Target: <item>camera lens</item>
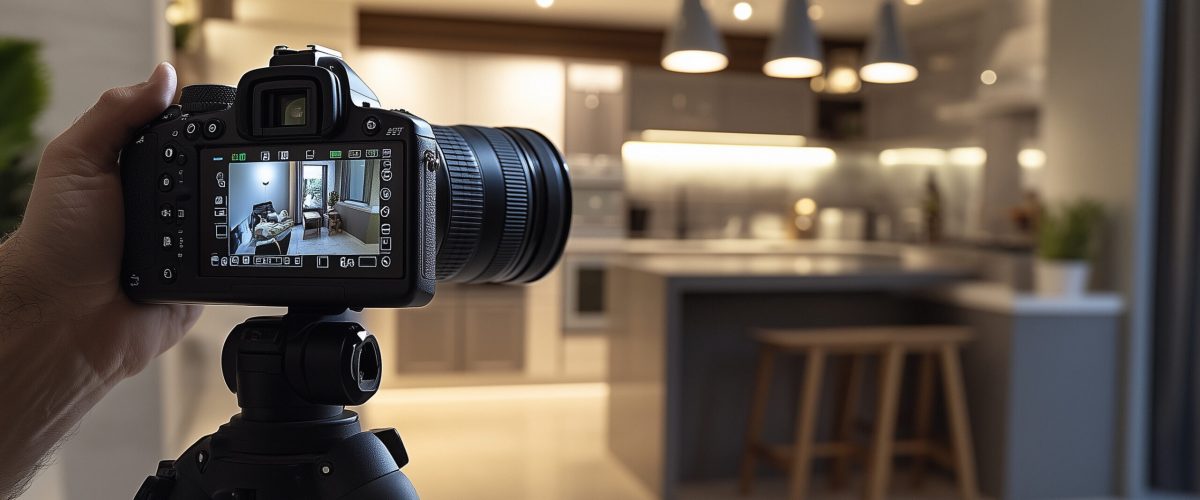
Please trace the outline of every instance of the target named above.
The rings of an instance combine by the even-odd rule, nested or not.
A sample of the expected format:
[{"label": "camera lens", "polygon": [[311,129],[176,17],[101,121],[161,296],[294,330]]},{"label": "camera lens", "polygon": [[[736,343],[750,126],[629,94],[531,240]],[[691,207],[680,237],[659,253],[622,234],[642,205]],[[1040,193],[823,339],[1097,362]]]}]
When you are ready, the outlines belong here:
[{"label": "camera lens", "polygon": [[438,174],[438,249],[436,275],[438,280],[465,283],[527,283],[538,279],[550,271],[561,256],[569,230],[571,215],[571,193],[567,167],[557,149],[541,134],[529,129],[505,127],[499,128],[465,125],[448,127],[434,126],[434,133],[445,160],[445,166]]}]

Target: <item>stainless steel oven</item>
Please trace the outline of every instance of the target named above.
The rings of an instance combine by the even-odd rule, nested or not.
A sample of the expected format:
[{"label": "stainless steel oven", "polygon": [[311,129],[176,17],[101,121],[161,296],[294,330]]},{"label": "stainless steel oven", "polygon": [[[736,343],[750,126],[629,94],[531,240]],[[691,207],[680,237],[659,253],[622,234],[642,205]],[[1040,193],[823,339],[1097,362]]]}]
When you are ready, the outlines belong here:
[{"label": "stainless steel oven", "polygon": [[602,329],[608,326],[608,305],[606,301],[605,281],[608,265],[607,256],[598,254],[567,254],[564,258],[564,330],[569,333],[573,331]]}]

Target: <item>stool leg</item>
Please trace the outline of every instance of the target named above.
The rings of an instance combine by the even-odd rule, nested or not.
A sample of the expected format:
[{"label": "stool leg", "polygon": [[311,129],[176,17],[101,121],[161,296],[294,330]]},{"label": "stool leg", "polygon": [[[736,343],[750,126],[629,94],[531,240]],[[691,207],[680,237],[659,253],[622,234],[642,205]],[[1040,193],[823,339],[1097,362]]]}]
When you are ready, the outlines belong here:
[{"label": "stool leg", "polygon": [[964,500],[975,500],[978,495],[972,440],[961,367],[957,345],[947,344],[941,347],[942,369],[945,396],[947,401],[952,444],[960,497]]},{"label": "stool leg", "polygon": [[[926,447],[931,447],[932,417],[933,413],[935,386],[935,368],[937,360],[935,353],[929,352],[920,354],[915,414],[914,419],[916,440]],[[914,488],[922,487],[928,462],[928,455],[925,451],[914,455],[912,475],[912,484]]]},{"label": "stool leg", "polygon": [[774,353],[771,349],[765,347],[760,350],[757,366],[755,385],[751,409],[746,432],[746,444],[743,454],[740,475],[740,491],[742,495],[747,495],[752,492],[757,456],[757,447],[762,444],[762,433],[765,417],[765,413],[769,397],[771,379],[773,371]]},{"label": "stool leg", "polygon": [[891,463],[900,386],[905,350],[902,345],[890,345],[885,352],[880,367],[879,400],[876,411],[876,418],[867,483],[863,497],[868,500],[882,500],[887,494]]},{"label": "stool leg", "polygon": [[825,353],[823,349],[818,347],[810,350],[806,364],[802,392],[798,406],[795,443],[792,455],[792,464],[789,500],[802,500],[807,493],[811,471],[811,462],[814,444],[814,434],[822,375],[824,367]]},{"label": "stool leg", "polygon": [[[864,368],[864,355],[855,353],[850,355],[839,394],[843,397],[839,412],[837,438],[840,443],[845,444],[853,442],[855,423],[858,412],[858,403],[860,399],[859,388],[861,387]],[[851,464],[853,457],[849,455],[842,455],[835,460],[831,482],[834,489],[844,488],[848,482]]]}]

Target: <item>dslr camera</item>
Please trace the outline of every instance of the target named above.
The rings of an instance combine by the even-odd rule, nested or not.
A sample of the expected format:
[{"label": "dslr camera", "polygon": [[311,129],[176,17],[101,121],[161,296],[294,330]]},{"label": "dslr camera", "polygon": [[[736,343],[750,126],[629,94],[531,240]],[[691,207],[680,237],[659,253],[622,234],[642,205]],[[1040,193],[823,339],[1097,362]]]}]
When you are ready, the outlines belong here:
[{"label": "dslr camera", "polygon": [[407,111],[381,108],[378,98],[336,51],[312,45],[302,51],[276,46],[268,67],[248,71],[236,86],[197,85],[184,88],[179,102],[138,133],[121,155],[126,225],[122,283],[128,296],[140,302],[231,303],[282,306],[401,307],[425,305],[433,297],[436,281],[471,283],[526,283],[544,276],[560,258],[569,230],[572,204],[568,170],[559,151],[542,135],[530,129],[432,125]]}]

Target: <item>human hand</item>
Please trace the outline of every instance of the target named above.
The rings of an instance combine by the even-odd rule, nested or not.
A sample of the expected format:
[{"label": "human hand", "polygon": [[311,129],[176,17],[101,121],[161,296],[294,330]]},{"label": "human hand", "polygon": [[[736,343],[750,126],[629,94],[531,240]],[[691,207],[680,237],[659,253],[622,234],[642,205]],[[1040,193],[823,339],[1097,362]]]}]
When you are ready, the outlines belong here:
[{"label": "human hand", "polygon": [[23,223],[0,248],[0,400],[20,411],[0,411],[0,499],[4,498],[30,476],[29,472],[114,384],[141,371],[150,361],[177,342],[192,326],[202,309],[198,306],[134,304],[122,293],[119,280],[124,233],[123,201],[117,155],[137,129],[154,118],[170,104],[176,88],[175,70],[165,63],[158,66],[147,82],[106,91],[92,108],[47,146],[40,162]]}]

